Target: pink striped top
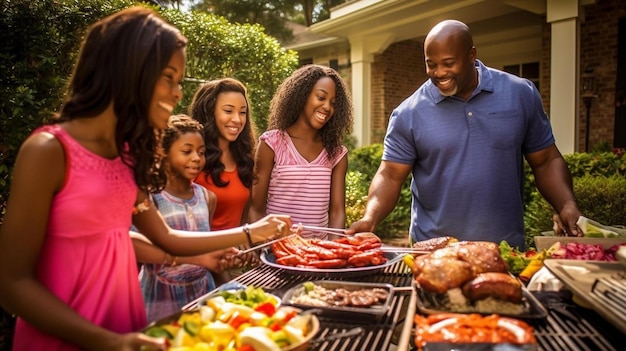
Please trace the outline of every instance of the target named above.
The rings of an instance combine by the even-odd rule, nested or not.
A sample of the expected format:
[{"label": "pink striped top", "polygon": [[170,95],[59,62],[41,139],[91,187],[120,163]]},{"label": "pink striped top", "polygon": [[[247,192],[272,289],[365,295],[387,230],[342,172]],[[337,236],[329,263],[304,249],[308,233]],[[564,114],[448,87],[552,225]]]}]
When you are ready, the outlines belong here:
[{"label": "pink striped top", "polygon": [[[305,225],[328,227],[329,216],[330,193],[332,170],[349,150],[344,146],[334,159],[330,161],[326,148],[310,163],[300,155],[288,134],[279,130],[270,130],[261,135],[260,140],[264,141],[274,152],[274,164],[269,185],[266,213],[286,214],[290,215],[293,224],[301,223]],[[303,232],[301,236],[308,237],[326,238],[328,233],[319,233]]]}]

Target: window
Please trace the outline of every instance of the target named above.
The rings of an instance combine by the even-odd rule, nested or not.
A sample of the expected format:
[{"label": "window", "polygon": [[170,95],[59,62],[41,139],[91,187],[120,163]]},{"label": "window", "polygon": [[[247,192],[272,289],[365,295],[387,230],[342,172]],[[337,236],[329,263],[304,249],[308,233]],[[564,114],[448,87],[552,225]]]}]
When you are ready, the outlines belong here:
[{"label": "window", "polygon": [[503,67],[503,71],[528,79],[533,82],[539,90],[540,66],[538,62],[534,62],[532,63],[528,63],[512,65],[508,65]]},{"label": "window", "polygon": [[340,70],[339,69],[338,59],[331,59],[329,62],[329,67],[335,70],[336,71]]}]

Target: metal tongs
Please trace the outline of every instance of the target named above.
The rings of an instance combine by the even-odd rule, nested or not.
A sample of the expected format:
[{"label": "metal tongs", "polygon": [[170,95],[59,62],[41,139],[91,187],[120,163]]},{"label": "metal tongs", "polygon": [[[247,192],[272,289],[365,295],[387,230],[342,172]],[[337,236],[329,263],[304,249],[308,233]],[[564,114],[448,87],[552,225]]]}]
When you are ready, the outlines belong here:
[{"label": "metal tongs", "polygon": [[[346,234],[347,230],[346,229],[321,227],[304,225],[300,224],[295,224],[292,226],[292,230],[296,230],[300,229],[321,232],[325,232],[340,236],[349,237],[357,236],[375,238],[379,240],[381,239],[375,234],[370,232],[356,233],[354,235],[350,235]],[[413,254],[422,255],[431,253],[431,251],[420,250],[409,247],[398,247],[394,246],[382,245],[379,249],[384,252],[399,253],[409,253]]]},{"label": "metal tongs", "polygon": [[380,250],[384,252],[397,253],[407,253],[419,255],[424,255],[429,254],[433,251],[421,250],[420,250],[410,247],[401,247],[395,246],[381,245]]},{"label": "metal tongs", "polygon": [[374,238],[382,242],[380,238],[374,233],[370,232],[364,232],[356,233],[352,235],[347,234],[347,229],[337,228],[322,227],[314,226],[304,225],[300,224],[296,224],[292,225],[292,230],[296,231],[299,229],[312,231],[317,232],[324,232],[344,237],[351,237]]}]

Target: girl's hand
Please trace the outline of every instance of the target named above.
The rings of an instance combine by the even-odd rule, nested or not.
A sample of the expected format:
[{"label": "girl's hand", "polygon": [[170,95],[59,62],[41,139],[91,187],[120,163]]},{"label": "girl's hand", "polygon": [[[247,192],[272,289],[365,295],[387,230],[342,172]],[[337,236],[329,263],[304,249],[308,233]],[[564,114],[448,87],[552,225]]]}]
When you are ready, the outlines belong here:
[{"label": "girl's hand", "polygon": [[129,333],[122,335],[119,339],[119,344],[112,347],[106,347],[105,350],[111,350],[111,349],[123,351],[148,351],[167,350],[166,338],[153,338],[141,333]]},{"label": "girl's hand", "polygon": [[255,243],[267,240],[271,240],[277,238],[291,234],[291,229],[292,225],[290,216],[286,215],[275,215],[271,214],[266,216],[258,221],[251,224],[249,226],[252,243]]},{"label": "girl's hand", "polygon": [[228,270],[236,268],[253,267],[259,264],[260,260],[257,252],[253,251],[249,252],[245,254],[238,254],[240,250],[235,250],[236,252],[235,254],[225,255],[220,262],[222,266],[223,270]]},{"label": "girl's hand", "polygon": [[224,272],[223,263],[224,259],[237,253],[239,251],[235,248],[229,248],[227,249],[214,251],[207,253],[203,255],[197,256],[198,260],[197,265],[201,266],[213,272]]}]

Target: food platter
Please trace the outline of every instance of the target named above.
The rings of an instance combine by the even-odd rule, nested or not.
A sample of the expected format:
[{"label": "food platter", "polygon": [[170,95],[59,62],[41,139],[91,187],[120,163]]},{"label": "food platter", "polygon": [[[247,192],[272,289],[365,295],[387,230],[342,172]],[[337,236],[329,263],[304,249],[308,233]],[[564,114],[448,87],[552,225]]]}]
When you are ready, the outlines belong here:
[{"label": "food platter", "polygon": [[[391,284],[377,283],[368,283],[326,280],[318,280],[316,281],[302,283],[292,287],[283,295],[282,304],[295,306],[301,309],[317,309],[321,310],[323,314],[334,315],[341,317],[357,317],[370,316],[379,317],[387,313],[390,307],[393,297],[393,287]],[[385,291],[387,296],[384,301],[368,306],[357,307],[355,306],[322,306],[293,302],[293,299],[306,293],[306,285],[311,283],[328,290],[333,291],[340,288],[349,291],[353,291],[377,289],[381,289]]]},{"label": "food platter", "polygon": [[423,313],[428,315],[442,313],[479,313],[484,315],[493,314],[498,314],[502,316],[525,319],[542,319],[547,317],[547,311],[543,305],[538,301],[530,291],[522,286],[522,308],[520,313],[508,313],[494,305],[493,310],[472,310],[471,307],[461,312],[452,309],[447,302],[444,294],[437,294],[431,293],[420,288],[418,284],[414,281],[412,284],[417,293],[417,308]]},{"label": "food platter", "polygon": [[[204,336],[214,332],[219,333],[223,333],[224,329],[220,326],[225,323],[205,321],[201,316],[205,313],[201,310],[207,306],[200,306],[189,310],[181,311],[169,316],[153,322],[140,331],[145,334],[154,337],[166,337],[171,348],[184,345],[191,347],[209,342],[209,338]],[[318,333],[320,329],[320,322],[317,316],[310,314],[304,315],[302,310],[292,306],[282,306],[278,308],[288,311],[294,311],[297,316],[303,317],[306,322],[305,326],[306,333],[297,341],[288,346],[284,346],[279,350],[284,351],[307,351],[316,340],[312,340]],[[252,334],[247,332],[259,326],[252,328],[245,328],[238,330],[236,338],[243,338],[243,333]],[[198,322],[197,326],[188,325],[189,321]],[[156,349],[146,347],[141,350],[152,351],[156,351]],[[249,345],[250,337],[246,341],[238,341]],[[234,336],[227,333],[226,341]],[[232,315],[241,315],[239,312]],[[196,335],[190,335],[192,331]]]},{"label": "food platter", "polygon": [[261,252],[260,257],[261,262],[272,267],[289,271],[297,272],[302,275],[318,277],[336,277],[359,276],[372,274],[391,266],[396,263],[402,260],[403,254],[401,253],[389,252],[383,254],[387,259],[386,263],[380,265],[361,267],[335,268],[322,269],[308,268],[303,268],[283,265],[276,263],[276,258],[269,248]]}]

